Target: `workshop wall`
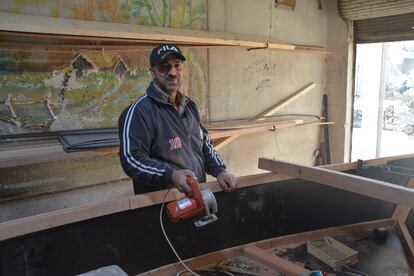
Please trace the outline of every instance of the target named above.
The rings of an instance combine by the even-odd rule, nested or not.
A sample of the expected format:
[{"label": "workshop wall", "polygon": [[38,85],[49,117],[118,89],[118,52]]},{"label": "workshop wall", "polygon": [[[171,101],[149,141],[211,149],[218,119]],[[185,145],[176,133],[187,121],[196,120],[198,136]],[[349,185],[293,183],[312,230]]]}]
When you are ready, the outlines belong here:
[{"label": "workshop wall", "polygon": [[[311,45],[327,47],[331,54],[273,51],[262,49],[248,51],[240,49],[224,48],[206,49],[207,68],[203,69],[207,87],[206,106],[207,114],[212,121],[251,118],[300,89],[312,83],[316,84],[315,88],[278,112],[277,115],[290,114],[299,114],[322,115],[322,96],[327,92],[329,105],[329,120],[337,122],[331,129],[332,162],[343,162],[347,155],[347,150],[345,146],[348,109],[347,105],[348,49],[347,41],[348,37],[347,26],[337,13],[336,1],[297,0],[295,8],[282,5],[275,5],[275,0],[208,0],[208,30],[261,36],[299,45]],[[3,187],[22,186],[25,193],[8,198],[0,198],[1,221],[67,207],[82,205],[132,193],[132,182],[122,173],[116,153],[102,157],[95,157],[88,160],[77,159],[14,168],[0,169],[0,182]],[[319,146],[322,130],[321,126],[302,126],[270,132],[243,135],[224,147],[219,151],[230,171],[238,176],[260,173],[256,163],[259,157],[269,157],[311,165],[315,162],[314,152]],[[47,182],[46,188],[35,193],[29,188]],[[296,117],[308,121],[314,119],[309,117]],[[55,186],[52,179],[59,179]],[[175,0],[174,4],[184,2]]]},{"label": "workshop wall", "polygon": [[[210,99],[210,119],[215,120],[251,118],[300,89],[313,82],[317,86],[305,95],[288,105],[276,114],[307,114],[322,115],[322,95],[326,93],[326,60],[330,55],[310,53],[257,50],[211,49],[209,53]],[[230,1],[209,0],[209,30],[214,31],[258,35],[294,44],[305,45],[327,46],[328,10],[326,6],[319,7],[318,1],[298,0],[295,8],[281,5],[275,7],[275,1]],[[315,158],[313,154],[318,147],[322,128],[317,126],[300,126],[302,127],[289,128],[274,132],[247,135],[240,137],[220,150],[230,170],[238,175],[243,175],[257,173],[257,159],[262,156],[313,165]],[[341,162],[341,156],[334,160]],[[334,96],[330,95],[328,102]],[[297,117],[308,120],[306,117]]]}]

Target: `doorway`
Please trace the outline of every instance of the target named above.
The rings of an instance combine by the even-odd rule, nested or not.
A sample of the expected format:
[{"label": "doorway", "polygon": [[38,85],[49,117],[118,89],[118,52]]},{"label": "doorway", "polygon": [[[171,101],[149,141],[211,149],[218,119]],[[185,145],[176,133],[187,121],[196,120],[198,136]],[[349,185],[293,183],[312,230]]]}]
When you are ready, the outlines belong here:
[{"label": "doorway", "polygon": [[414,153],[414,41],[357,44],[356,49],[355,83],[353,113],[352,144],[351,158],[353,162],[358,159],[368,159],[410,153]]}]

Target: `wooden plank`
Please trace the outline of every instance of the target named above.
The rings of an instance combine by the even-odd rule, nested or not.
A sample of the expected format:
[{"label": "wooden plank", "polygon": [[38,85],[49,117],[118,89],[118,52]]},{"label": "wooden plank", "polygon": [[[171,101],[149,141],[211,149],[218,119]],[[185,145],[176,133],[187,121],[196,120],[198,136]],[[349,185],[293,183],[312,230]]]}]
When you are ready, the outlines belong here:
[{"label": "wooden plank", "polygon": [[191,43],[209,45],[223,45],[236,47],[253,48],[264,48],[272,50],[284,50],[295,51],[295,45],[283,43],[262,37],[241,35],[237,34],[201,31],[185,29],[168,28],[127,24],[69,19],[27,15],[0,12],[0,31],[24,33],[46,34],[53,35],[57,34],[62,35],[72,35],[105,38],[132,39],[155,42]]},{"label": "wooden plank", "polygon": [[[114,200],[77,207],[69,208],[33,216],[0,223],[0,241],[34,232],[56,227],[76,222],[128,210],[135,209],[162,203],[167,190],[163,190],[154,192],[124,197]],[[238,188],[267,183],[271,183],[279,180],[292,179],[289,177],[281,176],[277,176],[273,174],[264,174],[257,176],[248,176],[238,178]],[[200,184],[202,188],[209,188],[214,192],[222,191],[221,186],[215,181]],[[182,198],[183,194],[173,188],[169,193],[166,202]]]},{"label": "wooden plank", "polygon": [[[406,154],[395,156],[390,156],[373,159],[368,160],[364,160],[363,163],[364,166],[375,166],[385,164],[390,161],[402,159],[414,158],[414,153],[409,153],[411,154]],[[337,171],[344,171],[353,170],[357,168],[357,162],[350,162],[348,163],[342,163],[327,165],[321,166],[318,168],[324,168]]]},{"label": "wooden plank", "polygon": [[[116,147],[110,147],[86,150],[74,152],[66,153],[61,144],[57,141],[53,142],[50,142],[46,144],[30,144],[23,146],[19,146],[4,148],[0,149],[0,168],[5,168],[42,163],[66,159],[73,159],[89,157],[106,154],[117,154],[120,148]],[[288,120],[284,121],[279,121],[273,123],[269,122],[257,127],[248,127],[230,130],[212,131],[210,133],[211,138],[216,139],[222,137],[227,137],[236,134],[243,134],[254,133],[288,127],[294,126],[302,121],[294,120]]]},{"label": "wooden plank", "polygon": [[[230,137],[239,136],[240,136],[244,134],[248,134],[262,132],[274,130],[277,129],[275,125],[270,124],[270,125],[261,126],[257,127],[244,128],[229,130],[214,131],[210,131],[209,134],[212,139],[215,139],[232,136]],[[287,124],[281,127],[287,127],[294,126],[297,124],[293,121],[291,124]]]},{"label": "wooden plank", "polygon": [[[263,250],[268,250],[277,246],[285,246],[285,245],[301,243],[311,240],[321,239],[327,236],[333,236],[348,235],[356,233],[371,231],[375,228],[391,226],[395,225],[395,221],[391,219],[385,219],[381,220],[378,220],[327,228],[311,231],[278,237],[251,243],[230,248],[210,253],[193,258],[185,260],[186,265],[191,268],[195,268],[209,266],[230,258],[243,255],[243,250],[245,247],[254,246]],[[140,274],[147,276],[170,276],[175,275],[184,268],[178,263],[174,263]]]},{"label": "wooden plank", "polygon": [[[312,83],[307,86],[296,92],[290,96],[270,107],[261,113],[254,117],[251,121],[259,121],[264,120],[263,116],[268,116],[272,115],[280,110],[295,100],[309,91],[315,87],[315,83]],[[242,135],[237,134],[237,135],[232,136],[216,145],[214,149],[218,150],[230,143]]]},{"label": "wooden plank", "polygon": [[315,87],[317,85],[314,83],[312,83],[295,92],[281,101],[273,105],[261,113],[256,116],[252,121],[255,121],[260,120],[258,121],[264,120],[266,116],[270,116],[276,113],[299,98],[304,95]]},{"label": "wooden plank", "polygon": [[410,233],[405,223],[405,222],[400,221],[396,221],[396,226],[397,232],[406,254],[408,260],[411,267],[413,267],[414,265],[414,243]]},{"label": "wooden plank", "polygon": [[5,240],[10,238],[19,236],[67,224],[81,221],[128,210],[130,208],[129,201],[129,197],[124,197],[122,198],[116,199],[101,203],[87,205],[85,206],[69,208],[62,210],[55,211],[16,220],[4,222],[0,224],[0,240]]},{"label": "wooden plank", "polygon": [[63,149],[62,145],[58,142],[53,143],[36,145],[30,145],[14,147],[10,147],[0,150],[0,168],[7,168],[48,162],[60,160],[83,158],[107,154],[117,154],[119,150],[118,148],[105,148],[66,153]]},{"label": "wooden plank", "polygon": [[390,202],[407,206],[414,207],[414,189],[403,187],[382,181],[362,177],[345,173],[332,171],[324,168],[316,167],[311,167],[292,163],[264,158],[259,158],[259,168],[277,173],[286,174],[306,180],[323,184],[331,187],[356,193],[370,197]]},{"label": "wooden plank", "polygon": [[[38,231],[47,229],[88,219],[92,217],[97,217],[127,210],[141,208],[161,203],[167,190],[163,190],[155,192],[124,197],[116,200],[65,209],[33,216],[31,217],[18,219],[11,221],[0,223],[0,240],[4,240]],[[266,184],[291,179],[295,177],[284,175],[279,175],[271,173],[265,173],[261,174],[238,177],[238,189],[258,185]],[[414,154],[406,155],[369,160],[365,161],[365,165],[377,165],[386,163],[388,161],[407,158],[414,158]],[[357,168],[357,162],[352,163],[336,164],[324,167],[334,170],[351,170]],[[218,192],[222,191],[220,185],[215,181],[205,183],[201,183],[201,188],[209,188],[214,192]],[[175,189],[172,189],[167,197],[166,201],[176,200],[180,198],[184,195],[180,193]],[[118,204],[128,202],[128,207],[120,207]]]},{"label": "wooden plank", "polygon": [[223,139],[223,140],[214,145],[214,149],[218,151],[219,150],[228,144],[235,140],[242,135],[234,135],[232,136],[226,138],[228,139]]},{"label": "wooden plank", "polygon": [[[65,45],[55,44],[47,44],[50,46],[42,46],[41,44],[37,45],[36,43],[32,44],[28,43],[26,44],[22,43],[18,43],[18,45],[11,43],[4,43],[4,46],[0,46],[0,51],[7,52],[22,52],[37,53],[41,52],[54,53],[72,53],[72,55],[74,51],[81,51],[96,52],[100,53],[104,51],[110,53],[123,53],[134,52],[145,49],[151,50],[157,45],[163,41],[158,42],[153,42],[150,44],[144,42],[137,45],[106,45],[99,47],[99,45],[73,45],[72,47],[68,47],[71,45]],[[222,45],[218,45],[190,44],[186,44],[176,43],[182,48],[227,48],[232,46]],[[33,59],[25,59],[25,61],[35,61],[40,62],[45,60],[41,59],[36,60],[32,58]]]},{"label": "wooden plank", "polygon": [[[392,217],[394,219],[403,223],[405,223],[411,209],[411,208],[405,206],[399,205],[397,205]],[[409,188],[414,188],[414,178],[409,178],[407,186]]]},{"label": "wooden plank", "polygon": [[[43,163],[52,161],[83,158],[107,154],[118,154],[119,148],[117,147],[111,147],[92,149],[66,153],[60,143],[56,141],[55,143],[41,144],[32,144],[23,146],[11,147],[0,149],[0,168],[6,168]],[[320,122],[309,124],[301,124],[302,120],[296,120],[288,121],[270,122],[261,126],[253,127],[247,127],[229,130],[210,131],[210,135],[212,139],[217,139],[230,136],[235,138],[239,135],[246,134],[255,133],[296,126],[309,125],[315,125],[326,124],[324,122]],[[216,150],[224,146],[225,144],[218,143],[218,146],[215,145]],[[230,141],[225,140],[225,143],[229,143]],[[325,122],[331,124],[333,122]]]},{"label": "wooden plank", "polygon": [[[237,189],[269,183],[272,183],[285,180],[292,179],[292,177],[279,175],[277,176],[273,174],[263,174],[247,176],[239,177],[237,179],[238,184]],[[157,191],[144,194],[141,194],[130,197],[130,205],[131,209],[135,209],[158,204],[161,204],[167,190],[163,190],[161,191]],[[209,188],[213,192],[218,192],[223,191],[219,184],[215,181],[210,181],[212,182],[200,183],[201,189]],[[166,202],[182,198],[184,195],[175,189],[172,189],[169,193],[166,199]]]},{"label": "wooden plank", "polygon": [[254,245],[265,250],[279,246],[285,246],[291,244],[295,244],[307,242],[307,241],[321,239],[327,236],[337,236],[350,235],[356,233],[369,232],[376,228],[381,227],[385,227],[394,226],[396,222],[392,219],[379,219],[381,220],[376,220],[358,223],[327,228],[310,231],[302,233],[294,234],[262,241],[256,242]]},{"label": "wooden plank", "polygon": [[[295,45],[295,48],[296,52],[312,52],[316,53],[331,54],[331,52],[325,49],[321,50],[320,47],[315,46],[301,45]],[[318,0],[320,1],[322,0]]]},{"label": "wooden plank", "polygon": [[277,271],[285,274],[288,276],[296,276],[309,275],[310,271],[300,266],[288,261],[269,252],[254,246],[250,246],[243,249],[244,254],[248,257],[265,265]]},{"label": "wooden plank", "polygon": [[276,5],[280,4],[289,6],[294,8],[296,5],[296,0],[277,0],[275,5]]},{"label": "wooden plank", "polygon": [[304,121],[301,120],[291,120],[287,121],[283,121],[272,123],[267,124],[263,126],[235,129],[231,130],[211,131],[209,133],[211,138],[214,139],[231,136],[234,135],[240,135],[260,132],[274,130],[283,128],[294,127]]},{"label": "wooden plank", "polygon": [[297,126],[306,126],[321,125],[333,125],[336,123],[334,122],[313,122],[309,123],[304,123]]},{"label": "wooden plank", "polygon": [[[293,179],[296,177],[283,174],[263,173],[259,174],[238,177],[238,189],[281,181]],[[130,197],[130,203],[131,209],[140,208],[161,203],[166,191],[165,190],[137,195]],[[410,155],[405,155],[390,157],[386,157],[378,159],[366,160],[363,165],[380,165],[393,160],[408,158],[414,158],[414,154],[408,154]],[[335,164],[324,166],[324,169],[336,171],[349,171],[357,168],[357,162],[353,162],[351,163]],[[215,181],[210,181],[212,182],[200,183],[201,189],[208,188],[213,192],[218,192],[222,191],[220,185]],[[183,195],[173,188],[167,198],[167,201],[175,200],[181,198]]]},{"label": "wooden plank", "polygon": [[238,129],[248,127],[252,127],[270,125],[274,125],[278,124],[282,125],[286,123],[290,124],[293,122],[297,124],[299,124],[303,123],[303,120],[294,120],[290,119],[290,120],[286,119],[282,120],[279,118],[268,118],[259,122],[257,121],[252,121],[248,119],[246,120],[236,120],[220,122],[216,122],[204,123],[205,127],[210,131],[208,132],[220,130]]},{"label": "wooden plank", "polygon": [[[266,125],[262,127],[248,128],[237,129],[229,131],[224,131],[215,133],[215,131],[208,132],[213,139],[226,138],[214,143],[215,150],[219,150],[242,135],[247,134],[263,132],[268,131],[274,131],[283,127],[276,127],[273,125]],[[291,125],[296,127],[303,126],[326,125],[332,125],[336,122],[314,122],[310,123],[302,123]],[[282,128],[291,127],[289,126],[285,126]]]}]

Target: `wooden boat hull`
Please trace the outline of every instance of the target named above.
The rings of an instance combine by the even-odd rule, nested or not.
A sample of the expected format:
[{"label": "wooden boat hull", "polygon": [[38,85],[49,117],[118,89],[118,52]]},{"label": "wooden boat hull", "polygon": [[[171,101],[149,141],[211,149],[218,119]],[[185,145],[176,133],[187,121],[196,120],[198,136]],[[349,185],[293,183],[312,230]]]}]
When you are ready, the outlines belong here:
[{"label": "wooden boat hull", "polygon": [[[215,194],[219,208],[219,220],[202,228],[195,228],[191,221],[186,221],[176,225],[171,223],[164,215],[164,222],[167,233],[180,256],[185,259],[239,245],[271,238],[329,227],[390,218],[396,208],[395,204],[299,179],[289,179],[255,186],[243,187],[232,193],[219,192]],[[78,274],[108,265],[117,264],[130,275],[144,272],[177,261],[162,234],[159,222],[160,204],[115,213],[89,219],[2,240],[0,244],[0,275],[69,275]],[[409,177],[405,175],[386,172],[380,167],[373,166],[360,170],[348,171],[351,173],[400,185],[406,185]],[[406,158],[389,162],[410,169],[414,168],[414,158]],[[414,225],[414,216],[410,214],[407,220],[408,229],[413,235]]]}]

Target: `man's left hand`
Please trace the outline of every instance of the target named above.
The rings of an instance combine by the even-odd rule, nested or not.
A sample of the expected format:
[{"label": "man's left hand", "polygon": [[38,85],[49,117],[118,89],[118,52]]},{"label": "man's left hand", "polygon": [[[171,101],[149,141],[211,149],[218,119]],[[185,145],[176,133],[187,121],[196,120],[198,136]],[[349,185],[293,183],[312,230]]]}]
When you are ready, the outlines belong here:
[{"label": "man's left hand", "polygon": [[234,191],[237,185],[237,178],[233,175],[229,173],[225,172],[221,172],[217,177],[217,181],[223,190],[223,191],[227,192],[231,192]]}]

